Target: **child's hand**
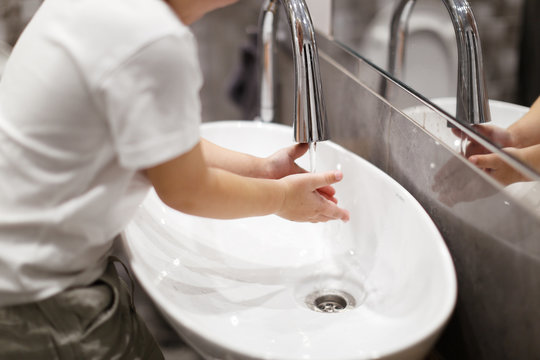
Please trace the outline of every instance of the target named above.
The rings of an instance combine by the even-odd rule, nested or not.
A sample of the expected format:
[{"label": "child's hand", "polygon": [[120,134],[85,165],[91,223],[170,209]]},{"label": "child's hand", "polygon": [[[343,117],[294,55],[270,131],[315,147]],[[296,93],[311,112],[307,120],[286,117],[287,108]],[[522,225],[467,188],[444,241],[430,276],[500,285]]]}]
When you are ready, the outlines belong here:
[{"label": "child's hand", "polygon": [[308,149],[308,144],[297,144],[292,146],[282,149],[265,159],[265,168],[264,173],[267,175],[264,177],[271,179],[280,179],[286,176],[294,174],[304,173],[307,171],[296,164],[295,160],[296,160],[306,153]]},{"label": "child's hand", "polygon": [[[484,124],[475,126],[475,129],[482,135],[488,139],[493,143],[503,148],[510,147],[517,147],[516,141],[511,133],[506,129],[491,125]],[[468,138],[469,142],[465,152],[465,156],[469,157],[473,155],[484,154],[488,154],[492,152],[490,151],[472,139]],[[455,136],[462,138],[466,136],[459,130],[455,128],[451,130]]]},{"label": "child's hand", "polygon": [[325,222],[331,220],[341,220],[345,222],[349,220],[349,212],[338,207],[335,200],[329,199],[326,195],[319,190],[322,188],[331,188],[331,185],[340,181],[343,176],[341,172],[334,172],[319,173],[313,174],[309,173],[292,175],[285,177],[280,180],[283,184],[285,188],[285,193],[281,209],[276,214],[286,219],[294,221]]},{"label": "child's hand", "polygon": [[[498,156],[476,142],[470,139],[470,143],[467,146],[465,156],[475,165],[489,174],[503,185],[507,185],[521,181],[530,181],[530,180],[503,160]],[[491,141],[501,147],[507,152],[519,160],[535,169],[538,167],[540,156],[540,149],[539,145],[534,145],[522,148],[511,131],[492,125],[480,125],[475,127],[479,133],[486,137]],[[462,133],[458,130],[453,128],[453,132],[457,137]]]},{"label": "child's hand", "polygon": [[[265,159],[265,169],[264,173],[266,178],[273,179],[280,179],[289,175],[306,173],[307,171],[296,164],[296,160],[305,154],[309,147],[308,144],[298,144],[282,149]],[[328,185],[317,189],[318,192],[327,199],[335,203],[338,203],[334,196],[336,192],[334,188]]]},{"label": "child's hand", "polygon": [[[475,165],[489,174],[503,185],[508,185],[517,182],[524,181],[528,181],[532,180],[523,175],[523,174],[512,167],[505,161],[500,158],[497,154],[491,153],[487,154],[481,154],[470,156],[469,159]],[[533,167],[537,163],[540,158],[540,145],[520,149],[514,148],[505,148],[504,150],[522,162]]]}]

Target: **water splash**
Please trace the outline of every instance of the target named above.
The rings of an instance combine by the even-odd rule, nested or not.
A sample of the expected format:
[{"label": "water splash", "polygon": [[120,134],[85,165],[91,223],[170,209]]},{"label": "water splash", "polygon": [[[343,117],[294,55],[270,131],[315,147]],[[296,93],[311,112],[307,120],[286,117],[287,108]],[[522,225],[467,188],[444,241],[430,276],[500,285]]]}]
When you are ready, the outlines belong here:
[{"label": "water splash", "polygon": [[317,143],[316,142],[312,142],[310,143],[309,144],[309,149],[310,167],[310,171],[311,173],[315,173],[316,171],[316,147]]},{"label": "water splash", "polygon": [[467,149],[467,148],[469,144],[469,140],[467,136],[463,133],[462,132],[459,141],[459,148],[460,154],[466,157]]}]

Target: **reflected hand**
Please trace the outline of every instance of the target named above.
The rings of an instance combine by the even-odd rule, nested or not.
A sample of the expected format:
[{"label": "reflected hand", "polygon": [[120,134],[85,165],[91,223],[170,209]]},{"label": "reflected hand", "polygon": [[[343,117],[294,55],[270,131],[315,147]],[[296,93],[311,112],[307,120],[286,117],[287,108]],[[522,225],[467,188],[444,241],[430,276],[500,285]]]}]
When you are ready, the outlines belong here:
[{"label": "reflected hand", "polygon": [[[523,175],[523,174],[512,167],[505,161],[501,159],[498,155],[491,153],[487,154],[481,154],[470,156],[469,159],[475,165],[489,174],[496,180],[505,186],[517,182],[524,181],[528,181],[532,180]],[[535,156],[535,153],[540,152],[540,147],[536,146],[524,148],[523,149],[511,148],[502,149],[519,160],[524,163],[528,163],[529,154]]]},{"label": "reflected hand", "polygon": [[[484,171],[505,186],[517,182],[530,180],[498,156],[473,140],[469,138],[470,142],[467,146],[465,156],[475,165]],[[491,125],[475,125],[475,129],[481,134],[510,154],[522,162],[531,165],[535,163],[529,163],[530,158],[534,158],[534,146],[520,149],[512,133],[506,129]],[[457,136],[463,135],[461,131],[453,129],[453,133]]]},{"label": "reflected hand", "polygon": [[438,171],[434,178],[434,183],[432,187],[433,191],[438,194],[438,200],[450,207],[463,202],[470,202],[487,197],[495,193],[496,189],[491,186],[485,186],[485,182],[476,180],[471,175],[471,169],[464,165],[463,158],[453,157]]},{"label": "reflected hand", "polygon": [[[515,147],[516,145],[512,135],[507,129],[502,128],[492,125],[483,124],[475,126],[475,130],[482,135],[495,144],[503,148],[508,147]],[[465,155],[467,157],[474,155],[492,153],[489,150],[464,134],[458,129],[454,128],[452,131],[454,135],[462,139],[466,138],[470,141],[466,148]]]}]

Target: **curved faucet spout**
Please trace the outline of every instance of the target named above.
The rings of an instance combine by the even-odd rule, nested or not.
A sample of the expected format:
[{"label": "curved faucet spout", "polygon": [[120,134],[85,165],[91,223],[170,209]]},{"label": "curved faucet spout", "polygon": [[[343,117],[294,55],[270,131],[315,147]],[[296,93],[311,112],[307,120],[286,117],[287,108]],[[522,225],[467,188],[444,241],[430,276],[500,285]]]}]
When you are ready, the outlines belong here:
[{"label": "curved faucet spout", "polygon": [[[467,0],[442,0],[451,17],[456,37],[458,49],[458,77],[456,111],[456,119],[472,124],[480,124],[491,120],[482,59],[481,43],[476,22],[471,8]],[[403,69],[404,53],[408,21],[416,0],[401,0],[395,10],[392,19],[388,69],[391,75],[401,77]]]},{"label": "curved faucet spout", "polygon": [[[296,142],[307,143],[328,140],[326,111],[323,100],[317,47],[315,40],[315,34],[311,18],[305,0],[279,0],[283,6],[288,20],[292,41],[295,72],[295,107],[294,134]],[[276,110],[276,76],[275,53],[276,32],[278,13],[278,0],[266,0],[262,7],[260,21],[260,48],[259,53],[260,75],[260,116],[263,121],[274,121]]]}]

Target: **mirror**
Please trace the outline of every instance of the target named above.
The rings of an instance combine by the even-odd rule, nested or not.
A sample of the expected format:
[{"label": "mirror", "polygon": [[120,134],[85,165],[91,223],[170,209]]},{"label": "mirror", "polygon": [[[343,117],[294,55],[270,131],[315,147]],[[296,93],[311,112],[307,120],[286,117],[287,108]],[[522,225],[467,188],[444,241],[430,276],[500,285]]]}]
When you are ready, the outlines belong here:
[{"label": "mirror", "polygon": [[[524,93],[523,88],[530,89],[527,76],[517,77],[518,70],[525,71],[523,61],[520,68],[520,45],[527,46],[527,37],[531,32],[521,32],[527,24],[527,15],[522,18],[524,5],[540,12],[540,6],[521,1],[441,0],[334,0],[332,35],[335,40],[384,71],[394,79],[427,99],[437,108],[458,120],[467,130],[475,135],[474,139],[453,126],[445,126],[429,120],[429,110],[404,108],[404,112],[418,122],[429,132],[448,146],[461,153],[502,185],[509,186],[527,194],[540,193],[540,100],[528,111],[536,98],[534,90]],[[463,11],[467,6],[474,16],[467,16],[472,28],[461,43],[477,43],[479,61],[483,57],[483,68],[473,69],[468,73],[458,72],[459,50],[453,23],[449,13]],[[465,102],[481,103],[481,98],[489,98],[489,107],[492,121],[485,125],[470,125],[471,117],[456,104],[456,95]],[[471,94],[482,92],[482,79],[467,92],[463,84],[472,81],[474,74],[485,75],[486,96],[480,96],[478,102]],[[471,50],[474,46],[463,45],[461,52],[473,64],[477,62]],[[392,102],[397,101],[384,91],[380,93]],[[478,41],[471,35],[476,28],[478,32]],[[536,96],[540,95],[540,85],[536,89]],[[460,76],[464,81],[458,84]],[[505,153],[501,153],[498,149],[504,149]],[[392,44],[392,38],[397,40]]]},{"label": "mirror", "polygon": [[[428,98],[450,97],[456,95],[457,63],[457,49],[453,25],[446,9],[441,0],[418,0],[411,11],[408,23],[408,33],[403,70],[399,79]],[[334,14],[333,31],[334,38],[382,69],[388,70],[388,66],[392,16],[401,0],[335,0],[333,7]]]}]

